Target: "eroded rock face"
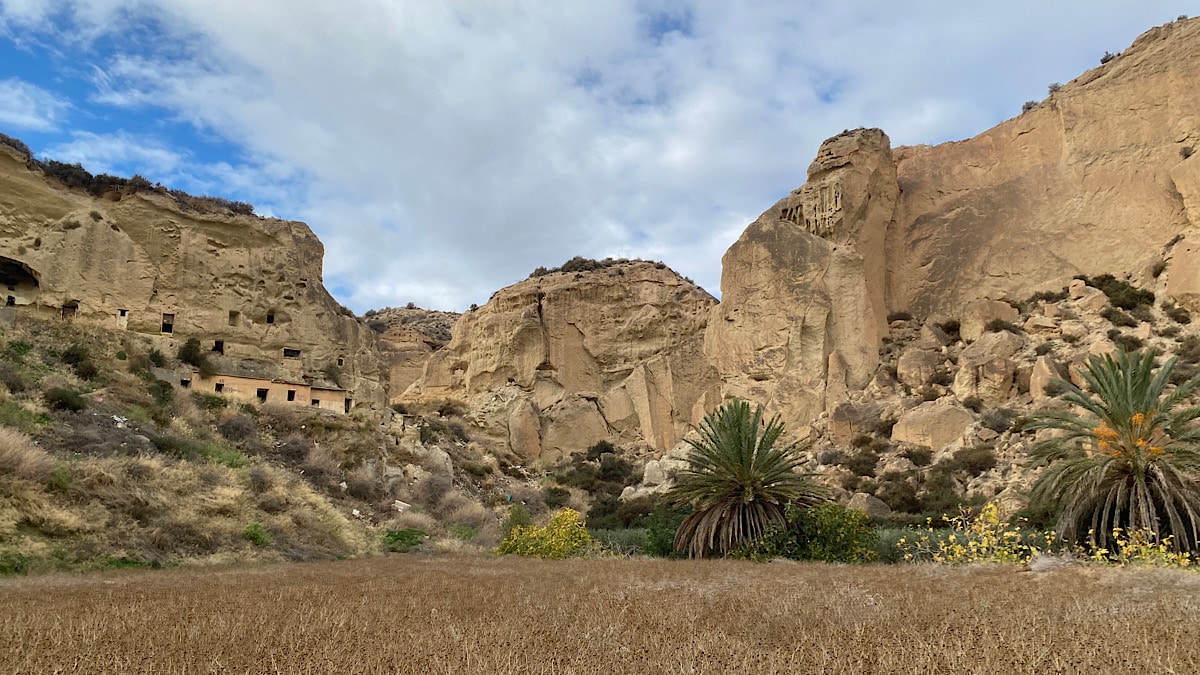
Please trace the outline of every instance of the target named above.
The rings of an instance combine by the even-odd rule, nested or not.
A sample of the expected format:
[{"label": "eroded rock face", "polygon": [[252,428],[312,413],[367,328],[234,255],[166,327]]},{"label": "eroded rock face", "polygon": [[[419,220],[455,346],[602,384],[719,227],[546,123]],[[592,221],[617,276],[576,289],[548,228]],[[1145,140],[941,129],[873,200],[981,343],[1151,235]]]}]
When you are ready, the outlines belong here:
[{"label": "eroded rock face", "polygon": [[1200,131],[1195,111],[1200,109],[1200,19],[1173,22],[1146,32],[1116,58],[1075,78],[1033,109],[971,139],[941,145],[898,148],[895,153],[900,191],[894,224],[888,231],[890,306],[920,314],[957,311],[974,298],[1024,298],[1036,290],[1056,288],[1063,278],[1132,269],[1186,228],[1200,224]]},{"label": "eroded rock face", "polygon": [[[430,356],[423,374],[406,392],[405,397],[448,397],[471,401],[476,424],[497,448],[528,459],[552,460],[602,440],[638,444],[661,451],[673,447],[685,431],[718,403],[717,377],[700,352],[704,326],[716,299],[660,264],[638,261],[580,273],[554,273],[525,280],[498,292],[485,306],[463,315],[454,327],[451,342]],[[531,433],[530,408],[538,414],[538,438]]]},{"label": "eroded rock face", "polygon": [[18,314],[27,312],[46,317],[66,316],[159,337],[165,352],[184,338],[197,337],[220,373],[271,380],[307,381],[316,386],[351,389],[356,404],[384,401],[384,391],[375,334],[331,297],[322,284],[322,244],[305,224],[243,215],[182,211],[174,199],[151,190],[134,193],[111,191],[99,198],[64,187],[27,166],[25,158],[4,145],[0,148],[0,252],[6,270],[27,272],[9,292]]},{"label": "eroded rock face", "polygon": [[[808,181],[753,222],[723,257],[722,303],[714,309],[705,338],[705,353],[723,377],[723,394],[762,403],[792,424],[805,424],[826,408],[827,390],[862,389],[876,372],[880,338],[886,330],[884,239],[898,193],[888,136],[876,129],[860,129],[826,140],[808,171]],[[835,351],[842,382],[828,382],[829,364]]]}]

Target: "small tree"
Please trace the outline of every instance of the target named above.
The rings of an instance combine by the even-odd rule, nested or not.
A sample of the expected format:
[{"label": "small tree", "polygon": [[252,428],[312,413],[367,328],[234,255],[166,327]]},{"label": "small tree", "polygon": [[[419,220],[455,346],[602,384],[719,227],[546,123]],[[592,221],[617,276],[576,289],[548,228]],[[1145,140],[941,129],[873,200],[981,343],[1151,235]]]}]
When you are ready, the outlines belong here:
[{"label": "small tree", "polygon": [[1172,358],[1156,371],[1154,351],[1132,354],[1120,351],[1116,358],[1092,356],[1081,373],[1089,386],[1090,394],[1064,380],[1055,380],[1065,392],[1061,398],[1083,410],[1081,415],[1070,409],[1039,413],[1026,429],[1055,429],[1065,433],[1042,441],[1030,449],[1034,466],[1047,466],[1030,494],[1034,505],[1062,509],[1056,528],[1065,539],[1076,541],[1084,535],[1093,546],[1108,547],[1114,531],[1150,531],[1157,539],[1170,534],[1175,550],[1196,551],[1200,542],[1200,423],[1200,407],[1185,405],[1200,383],[1200,376],[1193,377],[1171,391],[1166,391],[1177,359]]},{"label": "small tree", "polygon": [[202,351],[198,338],[190,337],[179,349],[177,353],[178,359],[182,362],[195,366],[203,377],[209,377],[215,374],[215,369],[209,361],[207,355]]},{"label": "small tree", "polygon": [[824,499],[824,492],[810,481],[808,475],[798,473],[800,447],[796,445],[777,446],[785,427],[777,415],[764,424],[762,407],[758,405],[752,413],[748,402],[733,399],[705,418],[699,430],[700,440],[686,439],[693,448],[687,457],[688,467],[677,474],[677,483],[669,494],[677,504],[691,505],[694,509],[677,530],[674,546],[692,557],[703,557],[714,554],[722,556],[765,535],[772,526],[785,524],[786,507],[790,504],[810,505]]}]

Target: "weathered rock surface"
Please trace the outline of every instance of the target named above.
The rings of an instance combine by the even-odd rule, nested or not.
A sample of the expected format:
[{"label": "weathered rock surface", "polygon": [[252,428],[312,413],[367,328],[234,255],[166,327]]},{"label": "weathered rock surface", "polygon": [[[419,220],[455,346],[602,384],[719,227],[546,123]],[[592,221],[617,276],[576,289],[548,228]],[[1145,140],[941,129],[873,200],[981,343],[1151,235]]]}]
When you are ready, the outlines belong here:
[{"label": "weathered rock surface", "polygon": [[[1075,78],[1036,107],[973,138],[934,146],[896,148],[895,153],[900,191],[894,223],[888,230],[889,307],[921,314],[957,310],[973,299],[1000,296],[1023,298],[1035,290],[1052,289],[1076,273],[1094,274],[1132,269],[1149,254],[1158,252],[1174,235],[1200,223],[1200,135],[1195,112],[1200,106],[1200,19],[1173,22],[1147,31],[1118,57]],[[1167,265],[1170,278],[1190,276],[1198,266],[1186,263],[1183,253]],[[1174,281],[1178,292],[1182,286],[1195,287],[1194,282]]]},{"label": "weathered rock surface", "polygon": [[[876,372],[880,339],[886,330],[884,239],[898,193],[888,137],[877,129],[850,131],[825,141],[808,171],[808,181],[759,217],[728,250],[723,259],[721,304],[713,310],[703,349],[722,377],[724,394],[763,403],[791,423],[806,423],[826,408],[827,389],[862,389]],[[827,377],[831,354],[837,352],[845,381],[831,384]]]},{"label": "weathered rock surface", "polygon": [[16,311],[43,317],[67,316],[160,337],[164,351],[174,351],[175,341],[196,337],[221,374],[310,382],[316,386],[349,388],[358,403],[384,401],[384,388],[375,334],[332,298],[322,284],[323,246],[305,224],[230,213],[184,211],[175,199],[151,189],[137,192],[112,190],[97,198],[81,190],[70,190],[27,165],[25,156],[0,144],[0,259]]},{"label": "weathered rock surface", "polygon": [[[704,327],[716,299],[660,264],[636,260],[580,273],[560,272],[534,277],[499,291],[486,305],[463,315],[455,325],[450,343],[430,355],[423,373],[400,398],[447,397],[471,402],[474,424],[498,450],[549,461],[604,440],[665,450],[673,447],[690,426],[718,403],[718,378],[701,353]],[[536,410],[538,434],[535,439],[528,410]]]},{"label": "weathered rock surface", "polygon": [[925,402],[902,415],[894,426],[891,437],[893,441],[910,443],[932,448],[935,452],[958,440],[974,420],[971,413],[955,404],[944,400]]}]

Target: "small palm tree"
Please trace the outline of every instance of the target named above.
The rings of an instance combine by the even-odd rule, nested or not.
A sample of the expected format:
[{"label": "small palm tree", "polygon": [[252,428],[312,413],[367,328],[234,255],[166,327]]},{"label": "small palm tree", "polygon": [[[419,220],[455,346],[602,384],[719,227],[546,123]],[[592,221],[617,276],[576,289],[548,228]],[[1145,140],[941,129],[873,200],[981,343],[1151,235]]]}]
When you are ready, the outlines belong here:
[{"label": "small palm tree", "polygon": [[762,406],[757,406],[753,412],[747,402],[735,399],[724,404],[704,419],[699,430],[700,440],[686,439],[693,448],[687,457],[688,467],[678,473],[676,485],[670,493],[677,504],[691,504],[695,510],[678,528],[674,542],[675,550],[686,551],[692,557],[703,557],[715,553],[723,556],[742,545],[762,537],[772,525],[785,523],[785,508],[789,503],[811,504],[824,499],[824,492],[808,480],[808,475],[794,472],[800,462],[798,445],[776,446],[785,428],[777,415],[764,424]]},{"label": "small palm tree", "polygon": [[1151,530],[1157,538],[1171,535],[1175,550],[1196,551],[1200,539],[1200,425],[1195,423],[1200,414],[1200,407],[1186,405],[1200,381],[1198,376],[1168,392],[1166,388],[1177,359],[1172,358],[1155,371],[1155,352],[1127,354],[1122,349],[1117,356],[1091,357],[1082,373],[1091,393],[1059,379],[1063,399],[1081,409],[1040,412],[1026,429],[1058,429],[1062,434],[1035,444],[1030,453],[1034,466],[1048,466],[1035,484],[1031,494],[1033,503],[1062,509],[1056,528],[1065,539],[1076,542],[1085,533],[1090,544],[1106,548],[1114,530]]}]

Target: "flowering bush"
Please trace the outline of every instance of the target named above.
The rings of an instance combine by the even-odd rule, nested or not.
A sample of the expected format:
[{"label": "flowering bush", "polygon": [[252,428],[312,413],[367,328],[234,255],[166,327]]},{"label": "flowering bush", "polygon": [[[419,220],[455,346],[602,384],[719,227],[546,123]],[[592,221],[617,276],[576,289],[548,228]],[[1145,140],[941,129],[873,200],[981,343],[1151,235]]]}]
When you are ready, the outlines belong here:
[{"label": "flowering bush", "polygon": [[996,503],[987,503],[976,517],[963,510],[958,517],[943,517],[953,531],[948,534],[941,534],[933,528],[932,521],[913,538],[903,537],[897,543],[907,561],[929,561],[943,563],[990,562],[1013,563],[1025,563],[1033,557],[1054,547],[1056,539],[1052,533],[1041,533],[1024,530],[1004,517]]},{"label": "flowering bush", "polygon": [[561,559],[585,554],[596,542],[587,531],[581,515],[573,509],[565,508],[554,514],[545,527],[516,525],[501,543],[497,550],[499,554],[514,554],[525,557],[538,557],[548,559]]},{"label": "flowering bush", "polygon": [[1119,528],[1114,530],[1112,535],[1113,549],[1097,548],[1089,555],[1090,560],[1116,566],[1143,565],[1156,567],[1185,568],[1195,562],[1189,552],[1175,552],[1170,535],[1159,541],[1152,530],[1146,529],[1135,530],[1127,532]]}]

